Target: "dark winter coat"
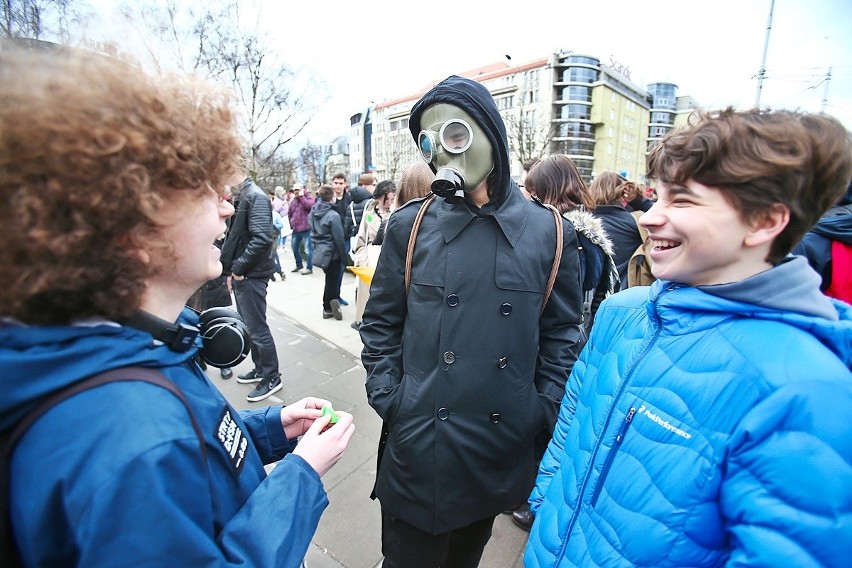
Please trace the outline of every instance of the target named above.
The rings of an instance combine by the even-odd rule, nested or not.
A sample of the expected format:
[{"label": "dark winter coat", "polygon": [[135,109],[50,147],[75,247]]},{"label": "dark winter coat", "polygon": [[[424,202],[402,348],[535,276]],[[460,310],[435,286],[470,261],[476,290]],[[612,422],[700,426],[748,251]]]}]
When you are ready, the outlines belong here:
[{"label": "dark winter coat", "polygon": [[850,184],[845,195],[837,205],[828,211],[792,250],[792,254],[805,256],[811,266],[822,278],[821,290],[824,291],[830,286],[832,273],[831,256],[832,241],[838,241],[848,244],[852,244],[852,184]]},{"label": "dark winter coat", "polygon": [[577,236],[570,222],[560,217],[564,232],[562,258],[552,295],[541,314],[544,292],[555,254],[555,222],[552,213],[542,205],[525,199],[509,177],[509,158],[505,129],[489,91],[478,83],[453,76],[437,86],[414,106],[410,123],[412,132],[419,132],[421,111],[435,103],[447,102],[462,108],[483,126],[494,149],[495,167],[489,182],[492,199],[480,212],[466,202],[450,204],[436,197],[421,223],[413,256],[410,291],[406,294],[403,277],[408,239],[422,199],[409,202],[390,216],[360,331],[364,346],[361,359],[367,371],[366,387],[369,403],[383,419],[388,434],[377,475],[375,492],[387,512],[424,531],[439,534],[496,515],[527,497],[534,468],[534,437],[551,428],[581,341],[582,300],[578,272]]},{"label": "dark winter coat", "polygon": [[641,245],[643,241],[639,232],[636,220],[630,212],[620,205],[598,205],[594,211],[594,215],[602,221],[605,232],[613,244],[613,256],[618,272],[621,284],[616,290],[626,289],[628,284],[627,273],[629,259],[637,247]]},{"label": "dark winter coat", "polygon": [[[372,194],[366,189],[361,186],[357,186],[349,192],[351,199],[351,205],[347,210],[348,221],[352,223],[351,232],[346,236],[356,236],[362,219],[365,206],[372,198]],[[354,222],[352,218],[354,214]]]},{"label": "dark winter coat", "polygon": [[312,209],[309,218],[309,222],[313,247],[313,264],[325,270],[334,262],[338,262],[348,254],[345,249],[343,227],[340,218],[329,202],[318,200]]},{"label": "dark winter coat", "polygon": [[276,241],[272,218],[272,208],[269,196],[248,178],[234,193],[234,202],[235,212],[231,219],[222,250],[221,260],[225,274],[232,274],[249,278],[269,279],[275,271],[275,264],[272,256],[275,252]]},{"label": "dark winter coat", "polygon": [[352,197],[348,189],[344,189],[342,197],[336,200],[331,206],[332,209],[337,212],[342,222],[344,238],[347,239],[353,235],[353,224],[349,207],[352,202]]}]

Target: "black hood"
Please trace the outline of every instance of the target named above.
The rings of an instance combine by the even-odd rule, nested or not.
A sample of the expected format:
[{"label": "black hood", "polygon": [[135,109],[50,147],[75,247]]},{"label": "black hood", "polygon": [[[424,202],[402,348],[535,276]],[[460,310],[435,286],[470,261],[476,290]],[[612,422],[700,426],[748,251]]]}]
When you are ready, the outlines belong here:
[{"label": "black hood", "polygon": [[[409,128],[416,143],[421,129],[420,121],[423,111],[429,106],[439,103],[447,103],[462,109],[470,115],[487,134],[493,149],[494,169],[488,178],[489,194],[498,207],[504,202],[510,188],[509,152],[505,126],[494,101],[488,89],[476,81],[453,75],[439,83],[424,95],[412,108],[409,123]],[[436,168],[430,163],[433,173]]]}]

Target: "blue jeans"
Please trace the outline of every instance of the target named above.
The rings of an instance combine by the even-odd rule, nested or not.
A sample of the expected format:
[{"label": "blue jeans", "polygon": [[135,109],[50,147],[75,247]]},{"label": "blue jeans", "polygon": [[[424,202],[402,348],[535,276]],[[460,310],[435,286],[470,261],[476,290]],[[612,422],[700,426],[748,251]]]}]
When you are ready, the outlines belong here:
[{"label": "blue jeans", "polygon": [[266,379],[273,379],[279,377],[279,363],[275,343],[266,319],[268,279],[259,278],[248,278],[241,280],[231,280],[236,301],[237,310],[247,326],[251,335],[251,354],[255,369],[259,375]]},{"label": "blue jeans", "polygon": [[301,269],[303,266],[303,262],[300,251],[300,245],[304,240],[305,244],[306,258],[307,264],[306,268],[312,271],[313,245],[309,230],[295,232],[295,230],[292,235],[291,244],[297,268]]}]

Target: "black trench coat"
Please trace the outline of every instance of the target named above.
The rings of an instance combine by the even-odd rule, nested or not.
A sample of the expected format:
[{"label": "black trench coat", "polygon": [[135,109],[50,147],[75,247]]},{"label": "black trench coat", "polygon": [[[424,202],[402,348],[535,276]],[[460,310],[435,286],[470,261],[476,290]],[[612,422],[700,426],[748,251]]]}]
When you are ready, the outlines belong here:
[{"label": "black trench coat", "polygon": [[374,488],[384,510],[421,529],[436,535],[484,519],[526,499],[535,472],[534,437],[544,429],[552,429],[567,377],[577,356],[582,314],[576,234],[570,223],[560,218],[564,231],[562,260],[553,293],[540,317],[543,295],[555,255],[556,232],[553,214],[538,203],[527,201],[516,187],[497,211],[484,217],[474,215],[465,204],[451,205],[439,198],[432,204],[420,228],[415,249],[410,290],[406,297],[403,274],[408,237],[422,199],[412,202],[391,215],[361,326],[363,345],[362,361],[367,371],[366,389],[370,403],[385,422],[387,439]]}]

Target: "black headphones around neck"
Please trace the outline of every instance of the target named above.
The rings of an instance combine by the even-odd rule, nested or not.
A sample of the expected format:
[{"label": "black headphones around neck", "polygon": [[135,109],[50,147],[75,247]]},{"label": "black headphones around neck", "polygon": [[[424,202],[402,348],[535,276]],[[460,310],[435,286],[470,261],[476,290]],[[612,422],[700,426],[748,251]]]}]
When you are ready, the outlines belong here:
[{"label": "black headphones around neck", "polygon": [[150,333],[154,338],[169,346],[174,351],[185,352],[194,345],[196,339],[200,334],[202,345],[199,354],[206,363],[216,368],[228,368],[236,366],[248,356],[251,346],[250,332],[239,314],[231,309],[222,307],[214,307],[200,312],[198,327],[182,323],[169,322],[146,312],[139,310],[120,323]]}]

